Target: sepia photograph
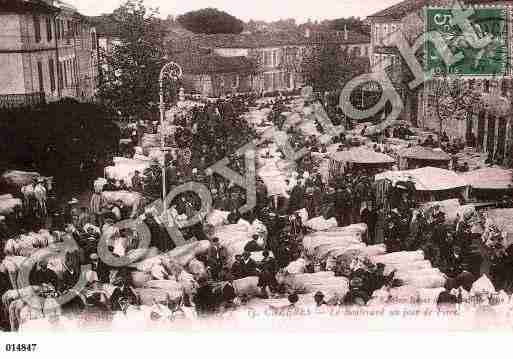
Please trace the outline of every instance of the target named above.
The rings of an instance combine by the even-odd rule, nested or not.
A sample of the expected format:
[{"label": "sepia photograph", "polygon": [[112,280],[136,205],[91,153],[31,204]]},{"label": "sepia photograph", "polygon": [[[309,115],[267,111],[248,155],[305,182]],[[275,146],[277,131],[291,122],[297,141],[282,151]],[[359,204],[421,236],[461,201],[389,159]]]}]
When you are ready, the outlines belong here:
[{"label": "sepia photograph", "polygon": [[[462,332],[509,331],[513,330],[513,2],[509,0],[321,0],[316,3],[291,1],[175,0],[0,0],[0,354],[37,353],[45,336],[106,334],[129,345],[143,345],[130,339],[134,333],[152,332],[178,344],[177,335],[201,333],[193,346],[211,333],[273,332],[278,337],[295,332],[331,333],[352,332]],[[234,339],[220,347],[223,351],[238,341]]]}]

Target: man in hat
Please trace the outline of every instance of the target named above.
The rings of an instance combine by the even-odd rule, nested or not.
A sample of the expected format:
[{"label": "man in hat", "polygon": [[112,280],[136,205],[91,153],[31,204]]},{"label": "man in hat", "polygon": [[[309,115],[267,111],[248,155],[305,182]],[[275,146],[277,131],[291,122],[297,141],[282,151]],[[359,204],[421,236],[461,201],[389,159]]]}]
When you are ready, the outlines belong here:
[{"label": "man in hat", "polygon": [[235,256],[235,260],[233,264],[232,265],[230,272],[234,280],[240,279],[244,277],[244,263],[242,255],[238,254],[236,255]]},{"label": "man in hat", "polygon": [[207,263],[213,280],[221,280],[221,274],[223,269],[226,264],[228,257],[228,253],[225,247],[219,243],[219,238],[215,237],[211,240],[212,245],[208,252],[207,259]]},{"label": "man in hat", "polygon": [[247,251],[244,251],[242,257],[242,271],[243,277],[256,276],[258,273],[258,268],[257,264],[251,257],[251,253]]},{"label": "man in hat", "polygon": [[30,285],[38,286],[45,285],[51,285],[54,289],[58,289],[59,285],[59,281],[57,276],[55,272],[49,268],[48,269],[48,264],[47,260],[43,259],[32,269],[29,275],[29,281]]},{"label": "man in hat", "polygon": [[278,269],[277,263],[275,259],[270,256],[270,252],[267,250],[263,250],[263,258],[259,266],[259,277],[258,286],[261,290],[261,294],[263,298],[268,298],[267,288],[268,286],[271,292],[272,293],[276,292],[278,289],[278,283],[276,279],[276,273]]},{"label": "man in hat", "polygon": [[136,170],[131,180],[133,192],[134,191],[141,193],[143,192],[143,181],[142,176],[141,176],[139,171],[137,170]]},{"label": "man in hat", "polygon": [[325,298],[324,294],[320,291],[317,291],[314,296],[314,299],[316,308],[320,308],[326,306],[327,306],[327,304],[324,299]]}]

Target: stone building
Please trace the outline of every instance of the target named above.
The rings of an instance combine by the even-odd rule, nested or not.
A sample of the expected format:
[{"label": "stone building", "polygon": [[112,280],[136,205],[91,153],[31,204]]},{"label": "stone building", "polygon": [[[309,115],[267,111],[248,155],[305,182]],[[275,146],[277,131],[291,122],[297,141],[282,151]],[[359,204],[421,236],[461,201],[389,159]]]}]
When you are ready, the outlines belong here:
[{"label": "stone building", "polygon": [[[387,41],[394,32],[401,31],[405,39],[411,44],[425,31],[425,9],[429,6],[441,6],[450,7],[454,1],[444,0],[407,0],[367,17],[371,24],[371,65],[386,68],[398,90],[403,96],[405,106],[401,116],[419,127],[436,131],[444,130],[451,139],[460,138],[482,150],[506,159],[511,157],[512,134],[510,129],[513,118],[511,107],[513,99],[513,87],[511,61],[513,57],[513,30],[512,23],[513,15],[511,1],[475,0],[463,1],[468,5],[479,7],[500,7],[505,9],[509,20],[507,24],[508,63],[504,74],[490,77],[465,75],[458,80],[459,85],[480,95],[478,100],[471,106],[464,117],[453,116],[448,120],[440,120],[436,110],[436,90],[446,78],[438,76],[413,90],[405,89],[406,75],[405,66],[397,48]],[[424,53],[422,49],[418,54],[421,64]]]},{"label": "stone building", "polygon": [[65,97],[70,97],[86,101],[92,99],[95,95],[97,71],[96,31],[75,8],[63,2],[51,0],[2,0],[0,4],[0,28],[2,29],[0,45],[0,80],[2,84],[0,91],[0,108],[58,100]]},{"label": "stone building", "polygon": [[[319,33],[308,30],[304,32],[272,32],[233,34],[199,35],[193,35],[181,40],[180,47],[187,56],[200,57],[207,56],[211,62],[215,59],[216,63],[248,64],[249,60],[258,66],[258,71],[249,75],[247,66],[241,66],[242,72],[239,77],[234,72],[231,76],[231,80],[224,81],[222,89],[208,84],[210,77],[205,73],[202,81],[196,80],[195,92],[207,95],[235,92],[243,92],[247,90],[263,93],[278,91],[294,90],[303,86],[300,64],[307,51],[322,40],[333,41],[355,56],[367,59],[370,53],[369,46],[369,39],[367,35],[347,30],[339,32]],[[201,74],[194,74],[197,80]],[[213,88],[215,91],[206,91]]]}]

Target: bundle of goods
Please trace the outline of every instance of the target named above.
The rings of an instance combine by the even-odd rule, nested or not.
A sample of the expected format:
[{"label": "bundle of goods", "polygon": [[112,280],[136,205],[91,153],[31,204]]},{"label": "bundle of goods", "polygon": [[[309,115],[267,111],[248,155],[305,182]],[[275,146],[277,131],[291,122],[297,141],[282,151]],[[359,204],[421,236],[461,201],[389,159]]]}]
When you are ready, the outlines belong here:
[{"label": "bundle of goods", "polygon": [[384,304],[389,303],[434,305],[440,293],[444,291],[444,287],[448,278],[436,268],[433,268],[428,260],[425,261],[423,251],[418,251],[409,251],[397,252],[379,255],[372,257],[373,263],[381,263],[385,265],[385,275],[389,275],[394,272],[394,278],[400,280],[401,286],[392,288],[384,287],[374,292],[369,304]]},{"label": "bundle of goods", "polygon": [[309,220],[304,223],[306,227],[316,231],[325,231],[333,229],[337,227],[337,221],[335,218],[325,219],[326,218],[320,216]]},{"label": "bundle of goods", "polygon": [[105,174],[107,178],[112,179],[118,181],[123,181],[127,186],[131,187],[132,183],[131,180],[135,173],[135,171],[139,171],[142,175],[146,169],[149,168],[153,161],[147,160],[141,160],[131,159],[120,157],[114,157],[114,166],[109,166],[105,168]]},{"label": "bundle of goods", "polygon": [[10,194],[3,194],[5,195],[0,195],[0,215],[9,215],[14,213],[16,209],[20,208],[22,206],[22,202],[21,199],[15,198]]},{"label": "bundle of goods", "polygon": [[332,271],[322,272],[298,274],[291,274],[281,270],[276,277],[279,284],[284,286],[288,292],[295,293],[303,293],[301,294],[314,293],[321,291],[325,296],[325,300],[328,302],[336,302],[342,300],[349,290],[349,282],[347,278],[343,277],[336,277]]},{"label": "bundle of goods", "polygon": [[[228,257],[227,260],[229,266],[231,266],[235,260],[235,256],[244,253],[244,248],[253,238],[253,234],[257,234],[267,233],[265,232],[257,230],[261,223],[254,223],[254,226],[244,221],[239,221],[239,224],[226,225],[215,228],[214,235],[219,238],[219,243],[226,249]],[[265,247],[265,236],[259,235],[257,243],[261,251],[255,251],[251,252],[251,258],[257,262],[259,262],[263,259],[262,252]]]},{"label": "bundle of goods", "polygon": [[93,184],[94,191],[98,193],[102,191],[103,191],[104,186],[107,184],[107,180],[104,178],[100,177],[95,180]]},{"label": "bundle of goods", "polygon": [[137,263],[130,264],[129,267],[136,269],[132,274],[132,281],[136,287],[143,287],[147,281],[154,279],[157,280],[169,280],[173,278],[177,280],[180,278],[185,281],[194,280],[206,276],[206,269],[202,263],[195,258],[205,254],[209,251],[211,244],[209,241],[200,241],[184,245],[174,249],[166,253],[153,255]]},{"label": "bundle of goods", "polygon": [[107,202],[113,204],[117,202],[122,202],[125,207],[131,207],[129,208],[137,207],[141,205],[144,198],[142,194],[137,192],[127,191],[121,190],[123,191],[104,191],[103,194],[104,197]]},{"label": "bundle of goods", "polygon": [[31,172],[15,170],[8,170],[2,174],[0,181],[7,188],[5,189],[10,189],[15,191],[19,191],[22,187],[34,183],[32,182],[41,176],[38,172]]},{"label": "bundle of goods", "polygon": [[214,209],[206,216],[206,220],[209,225],[216,227],[227,224],[228,222],[228,216],[231,212]]},{"label": "bundle of goods", "polygon": [[384,249],[379,248],[375,246],[366,246],[362,240],[366,233],[366,226],[363,224],[359,224],[346,227],[341,227],[333,228],[327,231],[316,232],[308,235],[303,238],[303,247],[307,255],[321,261],[327,259],[327,257],[336,257],[341,255],[348,250],[359,250],[363,253],[369,250],[369,255],[377,253],[384,253]]},{"label": "bundle of goods", "polygon": [[141,141],[141,148],[142,146],[144,152],[147,150],[145,149],[159,147],[161,146],[161,138],[160,134],[152,134],[146,133],[142,136]]},{"label": "bundle of goods", "polygon": [[457,219],[470,218],[476,220],[478,219],[478,215],[473,205],[461,205],[458,199],[443,200],[445,201],[430,202],[422,204],[421,208],[423,209],[426,216],[430,216],[432,212],[435,205],[439,206],[441,212],[445,213],[445,224],[450,225],[454,224]]},{"label": "bundle of goods", "polygon": [[29,256],[38,249],[47,247],[51,245],[60,241],[60,239],[53,235],[47,230],[42,229],[37,232],[30,232],[27,234],[23,234],[13,238],[7,240],[4,247],[4,254],[7,256],[22,256],[27,257]]}]

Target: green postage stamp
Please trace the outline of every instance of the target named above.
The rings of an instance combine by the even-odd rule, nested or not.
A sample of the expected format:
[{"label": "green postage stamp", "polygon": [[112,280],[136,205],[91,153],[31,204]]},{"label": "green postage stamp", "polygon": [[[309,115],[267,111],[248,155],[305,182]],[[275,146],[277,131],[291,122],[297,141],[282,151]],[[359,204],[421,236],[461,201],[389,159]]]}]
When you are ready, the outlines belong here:
[{"label": "green postage stamp", "polygon": [[[433,75],[480,76],[504,76],[506,72],[508,59],[508,30],[507,11],[500,7],[483,7],[474,9],[474,13],[468,18],[474,30],[474,34],[463,33],[462,29],[452,21],[453,17],[452,8],[426,8],[426,32],[435,31],[440,34],[454,55],[459,54],[463,55],[462,59],[450,66],[446,65],[434,45],[426,40],[425,56],[425,66],[427,71],[433,71]],[[480,39],[490,39],[483,42],[484,46],[478,47],[468,39],[476,37]]]}]

